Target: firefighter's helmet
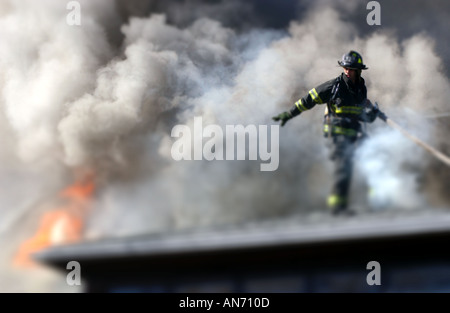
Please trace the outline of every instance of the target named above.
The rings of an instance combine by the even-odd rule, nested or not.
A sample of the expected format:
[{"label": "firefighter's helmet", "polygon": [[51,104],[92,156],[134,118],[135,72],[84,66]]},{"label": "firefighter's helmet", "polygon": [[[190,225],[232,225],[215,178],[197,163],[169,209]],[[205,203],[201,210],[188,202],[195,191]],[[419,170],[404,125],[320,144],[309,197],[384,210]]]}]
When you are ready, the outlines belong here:
[{"label": "firefighter's helmet", "polygon": [[357,69],[364,70],[369,69],[363,64],[363,60],[361,56],[358,52],[352,50],[352,51],[349,52],[343,55],[341,61],[338,61],[338,64],[342,67],[353,69]]}]

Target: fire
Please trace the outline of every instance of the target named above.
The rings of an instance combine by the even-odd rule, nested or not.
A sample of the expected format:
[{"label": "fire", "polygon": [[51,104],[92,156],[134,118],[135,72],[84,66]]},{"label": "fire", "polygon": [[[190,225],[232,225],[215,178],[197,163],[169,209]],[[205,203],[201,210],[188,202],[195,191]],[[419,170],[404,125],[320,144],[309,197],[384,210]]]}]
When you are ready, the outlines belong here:
[{"label": "fire", "polygon": [[14,259],[14,265],[21,267],[32,267],[36,265],[31,259],[31,255],[36,252],[54,245],[73,243],[82,239],[83,222],[88,210],[95,188],[93,175],[89,175],[79,180],[61,191],[58,197],[62,205],[44,214],[41,219],[38,229],[34,236],[22,243]]}]

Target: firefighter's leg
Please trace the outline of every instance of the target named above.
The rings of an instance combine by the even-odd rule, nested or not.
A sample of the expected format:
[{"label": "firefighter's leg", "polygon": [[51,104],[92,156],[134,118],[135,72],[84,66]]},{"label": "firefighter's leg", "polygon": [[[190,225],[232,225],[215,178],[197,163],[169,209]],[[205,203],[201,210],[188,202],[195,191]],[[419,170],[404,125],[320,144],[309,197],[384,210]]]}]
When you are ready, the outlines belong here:
[{"label": "firefighter's leg", "polygon": [[331,158],[334,162],[333,184],[331,193],[329,196],[327,203],[332,212],[338,214],[342,212],[346,212],[348,208],[349,197],[349,193],[353,167],[353,140],[345,136],[341,135],[333,138],[332,141]]}]

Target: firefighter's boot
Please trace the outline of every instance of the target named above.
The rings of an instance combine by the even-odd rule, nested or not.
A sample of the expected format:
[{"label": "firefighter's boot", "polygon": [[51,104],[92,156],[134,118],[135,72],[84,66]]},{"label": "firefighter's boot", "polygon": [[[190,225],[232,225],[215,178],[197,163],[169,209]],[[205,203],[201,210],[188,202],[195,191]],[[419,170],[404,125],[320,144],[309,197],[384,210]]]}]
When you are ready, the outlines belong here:
[{"label": "firefighter's boot", "polygon": [[347,197],[340,196],[335,194],[333,194],[328,197],[327,204],[328,208],[331,212],[333,215],[337,215],[348,216],[354,215],[354,212],[348,208],[348,204]]}]

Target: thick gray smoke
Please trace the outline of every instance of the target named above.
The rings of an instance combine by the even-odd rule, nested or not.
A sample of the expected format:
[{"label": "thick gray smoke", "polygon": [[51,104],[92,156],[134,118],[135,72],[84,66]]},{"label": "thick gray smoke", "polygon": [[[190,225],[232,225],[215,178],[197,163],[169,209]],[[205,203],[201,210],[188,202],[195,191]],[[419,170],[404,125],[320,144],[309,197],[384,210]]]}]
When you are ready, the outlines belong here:
[{"label": "thick gray smoke", "polygon": [[[325,211],[325,199],[329,190],[332,165],[328,160],[324,139],[321,134],[323,105],[303,114],[280,129],[280,164],[275,172],[260,172],[260,161],[174,161],[170,152],[175,139],[171,137],[171,128],[179,123],[193,128],[195,117],[202,117],[203,125],[270,125],[272,116],[289,108],[311,88],[340,74],[336,60],[351,48],[359,51],[370,69],[364,72],[371,100],[378,102],[385,113],[420,138],[439,149],[449,151],[448,141],[444,136],[449,125],[426,117],[447,112],[450,93],[449,78],[441,71],[447,56],[437,53],[436,44],[440,40],[427,33],[397,34],[387,27],[363,32],[356,26],[362,22],[347,19],[361,7],[347,0],[345,7],[332,7],[326,2],[310,7],[299,1],[298,18],[278,29],[265,27],[263,13],[257,16],[254,6],[236,1],[203,2],[123,1],[81,1],[82,26],[69,26],[66,22],[66,1],[5,1],[0,2],[0,130],[3,146],[0,152],[0,182],[3,191],[0,200],[0,232],[22,238],[37,226],[20,223],[37,204],[52,198],[59,190],[72,182],[74,169],[87,168],[95,170],[98,183],[94,209],[86,222],[85,235],[87,239],[173,230],[184,228],[256,221]],[[450,205],[447,194],[448,169],[379,120],[367,127],[370,137],[359,150],[352,195],[355,207],[398,210]],[[365,198],[370,190],[369,204]],[[250,18],[237,19],[248,14]]]}]

